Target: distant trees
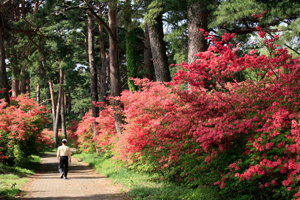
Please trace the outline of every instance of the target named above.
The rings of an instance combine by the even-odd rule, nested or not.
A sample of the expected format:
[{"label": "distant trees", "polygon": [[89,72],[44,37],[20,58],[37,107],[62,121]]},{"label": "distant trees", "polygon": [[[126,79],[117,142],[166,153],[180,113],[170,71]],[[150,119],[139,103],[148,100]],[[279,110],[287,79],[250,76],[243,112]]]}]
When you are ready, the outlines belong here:
[{"label": "distant trees", "polygon": [[245,49],[258,47],[246,42],[249,35],[255,36],[258,30],[257,25],[272,37],[279,31],[284,32],[282,39],[276,42],[281,45],[285,45],[292,51],[298,53],[300,48],[297,42],[289,42],[299,40],[299,30],[297,26],[299,22],[299,4],[296,0],[279,1],[275,3],[267,1],[217,1],[195,0],[184,1],[174,0],[161,1],[157,0],[121,1],[67,1],[33,0],[24,2],[8,0],[0,3],[0,13],[1,17],[0,32],[0,88],[7,88],[0,95],[8,101],[9,95],[16,96],[22,93],[29,93],[40,104],[45,104],[52,112],[53,125],[56,136],[60,126],[64,128],[64,121],[79,118],[91,108],[93,108],[93,116],[97,116],[99,112],[98,107],[93,102],[113,103],[115,110],[115,119],[119,134],[121,134],[122,117],[118,114],[118,101],[109,102],[107,96],[119,97],[122,91],[128,89],[133,92],[138,89],[129,78],[148,78],[149,80],[167,82],[171,81],[177,68],[170,68],[170,64],[185,62],[190,63],[195,61],[195,54],[207,50],[211,41],[207,42],[200,28],[214,35],[219,39],[218,35],[228,32],[237,34],[236,42],[245,41],[240,53]]},{"label": "distant trees", "polygon": [[[6,69],[5,56],[4,39],[4,27],[0,27],[0,85],[1,93],[3,92],[3,94],[1,94],[0,95],[1,98],[5,98],[7,102],[8,100],[9,102],[8,93],[8,87],[7,76]],[[1,17],[3,14],[4,13],[1,13]],[[2,16],[1,18],[3,19]],[[3,24],[2,22],[1,24]]]},{"label": "distant trees", "polygon": [[219,5],[216,8],[214,13],[214,19],[210,25],[210,27],[219,26],[219,33],[229,32],[234,33],[239,36],[239,40],[245,41],[243,47],[253,48],[247,42],[248,37],[245,36],[255,35],[261,29],[271,37],[279,33],[281,36],[277,44],[283,45],[288,48],[293,52],[299,55],[299,50],[300,46],[294,41],[299,41],[299,27],[299,16],[300,5],[299,1],[295,0],[264,1],[259,0],[251,1],[244,0],[240,1],[232,0],[234,1],[221,1]]}]

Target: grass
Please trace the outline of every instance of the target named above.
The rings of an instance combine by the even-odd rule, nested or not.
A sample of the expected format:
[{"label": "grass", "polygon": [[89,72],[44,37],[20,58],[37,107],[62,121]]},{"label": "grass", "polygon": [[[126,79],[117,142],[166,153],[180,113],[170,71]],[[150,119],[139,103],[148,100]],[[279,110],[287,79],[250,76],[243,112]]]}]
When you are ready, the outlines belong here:
[{"label": "grass", "polygon": [[28,159],[23,159],[19,160],[16,164],[16,166],[9,166],[1,164],[0,165],[0,199],[14,199],[14,198],[20,191],[22,187],[28,180],[26,177],[27,176],[34,174],[37,169],[38,169],[40,160],[40,157],[36,156],[32,156]]},{"label": "grass", "polygon": [[153,174],[137,171],[131,170],[122,165],[122,164],[104,156],[93,154],[88,154],[83,153],[73,155],[93,167],[96,171],[107,177],[111,179],[116,183],[119,183],[129,189],[128,196],[129,196],[137,200],[202,200],[216,200],[217,198],[211,188],[205,188],[191,189],[184,186],[179,186],[173,183],[164,182],[160,180],[159,174]]}]

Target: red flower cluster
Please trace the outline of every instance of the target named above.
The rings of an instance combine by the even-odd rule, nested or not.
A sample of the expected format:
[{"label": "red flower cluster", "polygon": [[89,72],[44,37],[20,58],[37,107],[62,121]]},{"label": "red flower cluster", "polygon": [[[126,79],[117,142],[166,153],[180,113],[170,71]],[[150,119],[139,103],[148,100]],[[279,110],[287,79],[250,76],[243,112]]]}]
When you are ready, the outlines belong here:
[{"label": "red flower cluster", "polygon": [[[124,160],[136,167],[149,170],[155,170],[162,174],[164,180],[174,180],[196,185],[220,184],[220,189],[244,183],[254,184],[257,189],[261,188],[268,189],[272,195],[294,195],[299,196],[300,176],[299,157],[300,149],[300,118],[299,111],[300,91],[300,58],[293,59],[286,49],[278,49],[273,44],[275,38],[263,42],[273,51],[271,56],[262,55],[252,52],[241,57],[236,54],[239,47],[229,43],[234,34],[225,34],[221,42],[212,36],[207,36],[213,43],[206,52],[201,52],[196,55],[200,58],[191,64],[181,63],[183,69],[178,71],[172,83],[155,83],[144,80],[134,80],[141,90],[134,92],[124,91],[119,99],[124,106],[123,115],[124,119],[123,134],[117,138],[113,120],[113,111],[109,106],[100,112],[100,118],[92,119],[88,113],[79,125],[77,131],[80,145],[85,148],[92,147],[87,145],[92,139],[100,150],[111,152],[116,158]],[[198,178],[209,170],[213,174],[221,175],[219,181],[204,182]],[[255,74],[255,79],[240,81],[235,80],[235,75],[242,72]],[[91,128],[94,119],[99,124],[95,136]],[[282,189],[288,193],[281,193]]]},{"label": "red flower cluster", "polygon": [[36,150],[45,148],[46,146],[53,145],[49,137],[42,133],[43,125],[48,122],[44,115],[47,112],[44,106],[38,106],[33,99],[30,99],[26,96],[22,95],[15,98],[10,99],[11,103],[8,105],[2,98],[0,101],[0,154],[1,156],[0,161],[10,157],[14,158],[18,156],[27,156],[38,153]]}]

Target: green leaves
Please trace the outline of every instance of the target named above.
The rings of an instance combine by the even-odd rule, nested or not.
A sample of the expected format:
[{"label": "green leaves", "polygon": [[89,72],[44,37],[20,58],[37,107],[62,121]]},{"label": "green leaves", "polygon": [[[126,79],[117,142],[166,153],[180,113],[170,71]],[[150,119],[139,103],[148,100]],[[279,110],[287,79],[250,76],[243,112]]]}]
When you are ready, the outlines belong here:
[{"label": "green leaves", "polygon": [[221,1],[221,4],[219,5],[214,13],[215,19],[210,25],[211,27],[226,24],[228,24],[228,22],[241,23],[242,20],[246,18],[251,18],[250,16],[253,14],[258,14],[263,12],[265,8],[264,8],[263,4],[260,4],[254,0],[235,0],[231,1]]},{"label": "green leaves", "polygon": [[145,14],[144,18],[145,22],[146,22],[150,25],[152,25],[156,23],[155,18],[162,14],[164,9],[164,1],[158,0],[146,0],[147,4],[146,2],[148,12]]}]

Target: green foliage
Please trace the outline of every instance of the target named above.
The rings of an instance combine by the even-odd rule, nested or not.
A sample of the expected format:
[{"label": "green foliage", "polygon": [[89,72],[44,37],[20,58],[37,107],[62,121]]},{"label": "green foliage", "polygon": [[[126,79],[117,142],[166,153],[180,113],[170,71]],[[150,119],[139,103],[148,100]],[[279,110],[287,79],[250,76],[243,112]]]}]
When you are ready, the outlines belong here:
[{"label": "green foliage", "polygon": [[292,52],[295,59],[300,53],[300,39],[299,34],[300,36],[300,20],[299,18],[291,22],[290,25],[282,24],[278,26],[278,29],[284,31],[284,34],[280,34],[281,36],[278,44],[284,47],[288,47],[289,51]]},{"label": "green foliage", "polygon": [[[252,0],[234,0],[232,1],[221,1],[219,5],[214,9],[213,14],[212,21],[209,25],[210,28],[215,30],[219,35],[223,35],[226,32],[236,33],[238,36],[236,41],[242,43],[242,48],[250,47],[248,43],[250,37],[258,37],[256,33],[258,32],[257,26],[258,26],[268,33],[269,37],[273,37],[277,34],[280,35],[280,39],[276,43],[283,47],[287,47],[291,52],[299,55],[299,32],[299,15],[300,5],[299,1],[291,0],[268,1]],[[263,47],[263,45],[259,46],[256,49]]]},{"label": "green foliage", "polygon": [[34,173],[37,169],[39,167],[40,157],[36,156],[31,156],[27,159],[20,159],[16,162],[16,166],[12,167],[6,165],[0,164],[0,199],[14,199],[14,198],[20,191],[22,187],[27,181],[26,175],[27,176],[35,174]]},{"label": "green foliage", "polygon": [[131,31],[127,31],[126,36],[126,52],[127,70],[127,74],[128,86],[130,91],[135,91],[136,89],[136,87],[133,80],[130,80],[130,78],[135,78],[137,77],[137,73],[136,56],[136,44],[134,31],[133,30]]},{"label": "green foliage", "polygon": [[250,16],[255,13],[256,14],[261,13],[264,11],[264,7],[260,4],[259,4],[254,0],[234,0],[232,1],[221,1],[221,3],[217,8],[214,14],[215,14],[215,20],[209,25],[212,27],[218,25],[219,25],[230,22],[237,22],[242,19]]},{"label": "green foliage", "polygon": [[94,168],[100,173],[111,179],[115,182],[120,183],[131,190],[127,194],[135,199],[156,200],[156,199],[173,200],[197,200],[201,199],[210,200],[216,200],[221,199],[216,195],[217,193],[212,187],[206,186],[201,187],[194,189],[190,189],[185,186],[175,185],[169,182],[165,181],[161,179],[159,174],[155,173],[150,173],[142,170],[138,171],[128,169],[124,164],[104,155],[88,154],[84,153],[80,154],[73,155],[78,158],[87,163]]},{"label": "green foliage", "polygon": [[186,45],[184,44],[187,44],[187,36],[185,33],[186,26],[183,25],[177,29],[173,30],[172,32],[165,36],[165,38],[169,45],[169,50],[171,53],[172,58],[171,59],[171,63],[180,63],[184,61],[187,62],[188,49]]},{"label": "green foliage", "polygon": [[[148,11],[144,16],[144,21],[148,23],[150,25],[152,25],[156,23],[155,19],[160,15],[161,15],[164,9],[165,2],[160,0],[152,0],[150,4],[147,7]],[[151,0],[147,0],[148,2]]]}]

